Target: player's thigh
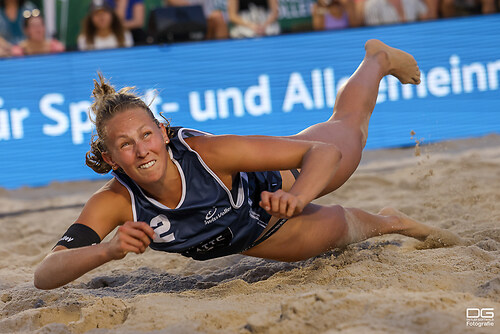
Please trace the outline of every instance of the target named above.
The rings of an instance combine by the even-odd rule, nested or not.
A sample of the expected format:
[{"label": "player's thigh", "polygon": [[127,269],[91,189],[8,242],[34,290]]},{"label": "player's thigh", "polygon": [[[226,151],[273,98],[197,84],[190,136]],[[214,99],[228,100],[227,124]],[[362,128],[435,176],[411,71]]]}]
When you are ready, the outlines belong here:
[{"label": "player's thigh", "polygon": [[344,238],[347,232],[347,226],[345,220],[344,211],[341,206],[323,206],[312,204],[308,204],[301,215],[289,219],[276,233],[274,233],[270,238],[258,245],[243,253],[246,255],[283,261],[297,261],[302,260],[319,255],[333,248],[337,247]]}]

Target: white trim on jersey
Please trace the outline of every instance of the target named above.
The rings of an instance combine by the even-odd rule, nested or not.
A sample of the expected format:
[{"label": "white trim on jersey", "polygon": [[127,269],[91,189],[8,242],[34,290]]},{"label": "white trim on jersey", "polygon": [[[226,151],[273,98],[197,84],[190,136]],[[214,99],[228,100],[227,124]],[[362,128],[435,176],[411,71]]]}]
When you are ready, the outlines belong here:
[{"label": "white trim on jersey", "polygon": [[194,135],[212,135],[209,133],[193,129],[185,128],[180,128],[177,135],[182,144],[185,145],[188,150],[196,154],[200,162],[207,172],[212,175],[212,176],[226,192],[231,204],[234,209],[239,209],[242,205],[244,201],[245,197],[243,190],[243,184],[241,176],[242,176],[240,172],[240,177],[238,191],[237,202],[235,205],[232,195],[230,191],[226,186],[212,170],[208,166],[203,160],[200,155],[187,144],[184,139],[182,135],[183,131],[187,130]]},{"label": "white trim on jersey", "polygon": [[120,179],[118,175],[113,172],[112,174],[114,175],[115,179],[127,189],[131,198],[131,203],[133,215],[133,221],[137,221],[137,216],[136,212],[135,199],[133,192],[125,182]]}]

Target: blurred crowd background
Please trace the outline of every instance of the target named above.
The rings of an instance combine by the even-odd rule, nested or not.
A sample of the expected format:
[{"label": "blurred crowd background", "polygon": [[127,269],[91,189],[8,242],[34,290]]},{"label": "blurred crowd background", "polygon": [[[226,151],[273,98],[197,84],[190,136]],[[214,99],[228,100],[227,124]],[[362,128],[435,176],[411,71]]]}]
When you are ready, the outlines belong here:
[{"label": "blurred crowd background", "polygon": [[167,43],[212,40],[249,38],[318,30],[348,29],[357,27],[406,23],[425,20],[436,20],[462,16],[498,13],[500,6],[500,0],[287,0],[30,0],[0,0],[0,56],[4,58],[78,50],[94,50]]}]

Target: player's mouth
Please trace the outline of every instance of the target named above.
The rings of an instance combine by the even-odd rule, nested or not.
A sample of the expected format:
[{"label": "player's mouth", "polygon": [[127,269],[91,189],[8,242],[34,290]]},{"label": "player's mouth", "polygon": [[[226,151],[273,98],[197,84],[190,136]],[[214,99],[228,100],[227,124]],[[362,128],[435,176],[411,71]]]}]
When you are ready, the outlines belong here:
[{"label": "player's mouth", "polygon": [[156,160],[152,160],[152,161],[146,163],[139,166],[138,168],[141,169],[147,169],[153,166],[156,162]]}]

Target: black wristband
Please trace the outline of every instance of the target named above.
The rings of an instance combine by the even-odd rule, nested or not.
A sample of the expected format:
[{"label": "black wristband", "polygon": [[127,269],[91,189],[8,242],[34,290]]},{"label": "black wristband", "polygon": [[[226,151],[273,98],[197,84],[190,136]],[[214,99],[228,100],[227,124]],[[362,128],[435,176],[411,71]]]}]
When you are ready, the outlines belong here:
[{"label": "black wristband", "polygon": [[61,245],[69,249],[82,247],[100,243],[101,240],[98,234],[91,228],[82,224],[76,223],[71,225],[61,239],[57,242],[56,246]]}]

